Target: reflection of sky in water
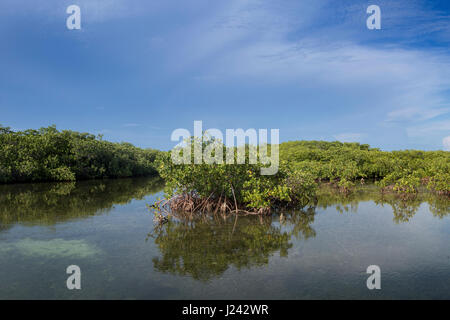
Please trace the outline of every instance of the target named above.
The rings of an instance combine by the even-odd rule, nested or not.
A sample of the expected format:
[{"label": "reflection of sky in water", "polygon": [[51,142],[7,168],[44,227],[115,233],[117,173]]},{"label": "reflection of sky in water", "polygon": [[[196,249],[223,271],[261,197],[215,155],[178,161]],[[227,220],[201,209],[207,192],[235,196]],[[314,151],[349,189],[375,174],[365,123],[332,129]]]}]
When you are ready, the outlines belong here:
[{"label": "reflection of sky in water", "polygon": [[[45,198],[52,201],[44,203],[41,198],[27,200],[36,208],[41,206],[44,213],[25,207],[7,208],[0,198],[0,214],[6,214],[0,234],[0,298],[71,298],[130,299],[224,299],[391,298],[450,298],[450,215],[433,215],[427,203],[415,202],[415,213],[406,217],[395,215],[392,207],[389,203],[378,204],[369,198],[361,197],[348,204],[332,204],[318,207],[312,216],[289,215],[280,223],[279,217],[275,215],[261,225],[258,217],[239,218],[233,234],[233,218],[230,222],[218,221],[209,226],[196,225],[189,227],[174,224],[170,237],[148,237],[153,228],[152,216],[145,205],[161,195],[145,189],[145,181],[130,180],[98,186],[92,182],[55,197],[45,192]],[[77,292],[65,289],[66,267],[72,264],[80,265],[82,272],[82,290]],[[369,291],[366,287],[366,267],[372,264],[380,265],[382,274],[381,291]],[[57,219],[52,219],[49,204],[60,207]],[[198,281],[192,277],[203,269],[204,277]],[[273,241],[263,238],[270,235]],[[339,210],[347,206],[350,210]]]}]

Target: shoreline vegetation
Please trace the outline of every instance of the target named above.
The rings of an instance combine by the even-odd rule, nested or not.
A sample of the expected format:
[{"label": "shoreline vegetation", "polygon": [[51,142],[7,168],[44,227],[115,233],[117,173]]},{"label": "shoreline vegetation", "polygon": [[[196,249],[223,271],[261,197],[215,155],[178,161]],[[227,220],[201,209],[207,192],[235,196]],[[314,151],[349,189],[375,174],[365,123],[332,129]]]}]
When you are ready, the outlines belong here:
[{"label": "shoreline vegetation", "polygon": [[156,157],[159,151],[151,149],[142,149],[127,143],[115,143],[103,140],[101,135],[96,136],[88,133],[82,133],[68,130],[58,131],[54,125],[36,130],[14,131],[9,128],[0,126],[0,183],[42,182],[59,181],[70,181],[109,178],[120,178],[157,175],[157,171],[154,165]]},{"label": "shoreline vegetation", "polygon": [[[67,181],[159,175],[165,182],[165,196],[151,206],[158,219],[162,221],[175,212],[193,214],[211,213],[251,215],[265,215],[284,209],[302,208],[315,203],[321,186],[326,185],[345,197],[352,194],[357,186],[373,182],[382,196],[388,194],[404,198],[414,198],[420,193],[429,192],[448,201],[450,197],[450,151],[421,151],[417,150],[383,151],[365,144],[318,141],[293,141],[281,143],[279,147],[280,158],[278,172],[273,175],[261,175],[261,168],[269,167],[260,163],[251,164],[249,160],[249,146],[245,146],[245,164],[173,164],[170,152],[139,148],[127,143],[115,143],[102,140],[101,136],[67,130],[59,131],[53,126],[36,130],[14,131],[7,127],[0,126],[0,184],[49,181]],[[226,147],[219,140],[205,139],[202,150],[211,149],[213,158],[218,143],[224,154],[232,153],[237,160],[237,148]],[[269,154],[272,146],[268,145]]]}]

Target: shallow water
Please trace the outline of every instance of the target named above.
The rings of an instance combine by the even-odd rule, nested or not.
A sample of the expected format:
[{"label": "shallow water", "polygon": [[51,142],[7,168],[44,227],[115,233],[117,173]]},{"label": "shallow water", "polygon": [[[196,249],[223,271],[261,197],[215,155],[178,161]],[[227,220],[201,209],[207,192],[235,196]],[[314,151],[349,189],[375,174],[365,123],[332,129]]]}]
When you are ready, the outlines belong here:
[{"label": "shallow water", "polygon": [[[409,202],[382,196],[369,185],[348,198],[324,191],[316,206],[295,212],[284,212],[282,218],[277,214],[264,218],[250,216],[224,219],[219,217],[189,221],[174,220],[159,229],[154,227],[152,215],[146,206],[162,195],[160,181],[147,178],[80,182],[75,183],[6,185],[0,186],[0,299],[348,299],[450,299],[450,201],[425,194]],[[74,264],[81,268],[81,290],[68,290],[66,286],[66,267]],[[378,265],[381,269],[381,290],[369,290],[365,284],[369,275],[365,272],[369,265]]]}]

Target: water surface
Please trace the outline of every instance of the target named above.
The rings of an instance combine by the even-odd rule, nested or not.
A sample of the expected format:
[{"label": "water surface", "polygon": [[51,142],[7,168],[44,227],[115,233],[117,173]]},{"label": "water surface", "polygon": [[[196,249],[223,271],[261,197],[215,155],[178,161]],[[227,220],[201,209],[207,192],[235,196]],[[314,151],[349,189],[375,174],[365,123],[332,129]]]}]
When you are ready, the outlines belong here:
[{"label": "water surface", "polygon": [[[294,212],[285,212],[267,217],[207,217],[189,220],[173,220],[160,228],[155,228],[152,215],[146,206],[162,195],[162,184],[158,179],[141,178],[68,183],[45,183],[0,186],[0,299],[381,299],[450,299],[450,201],[426,194],[407,201],[381,195],[371,187],[365,187],[348,197],[326,191],[322,192],[317,204]],[[66,267],[73,264],[78,265],[82,273],[82,290],[68,290],[66,286]],[[368,265],[378,265],[381,269],[381,290],[367,290]]]}]

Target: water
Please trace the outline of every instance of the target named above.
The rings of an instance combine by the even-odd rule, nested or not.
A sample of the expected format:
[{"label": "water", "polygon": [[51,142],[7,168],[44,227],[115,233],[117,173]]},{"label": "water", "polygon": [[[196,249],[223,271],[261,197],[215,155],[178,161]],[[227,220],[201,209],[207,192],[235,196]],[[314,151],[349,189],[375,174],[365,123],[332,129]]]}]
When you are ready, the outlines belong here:
[{"label": "water", "polygon": [[[450,299],[450,204],[448,200],[424,194],[414,200],[404,201],[390,197],[383,197],[371,187],[364,187],[348,198],[324,191],[316,207],[302,210],[264,218],[252,216],[225,219],[218,217],[183,221],[175,220],[155,230],[152,213],[145,207],[161,195],[162,183],[156,179],[131,179],[52,184],[0,185],[0,299],[381,299]],[[66,267],[73,264],[78,265],[82,271],[81,290],[68,290],[66,286]],[[378,265],[381,269],[381,290],[368,290],[366,284],[368,276],[366,270],[369,265]]]}]

